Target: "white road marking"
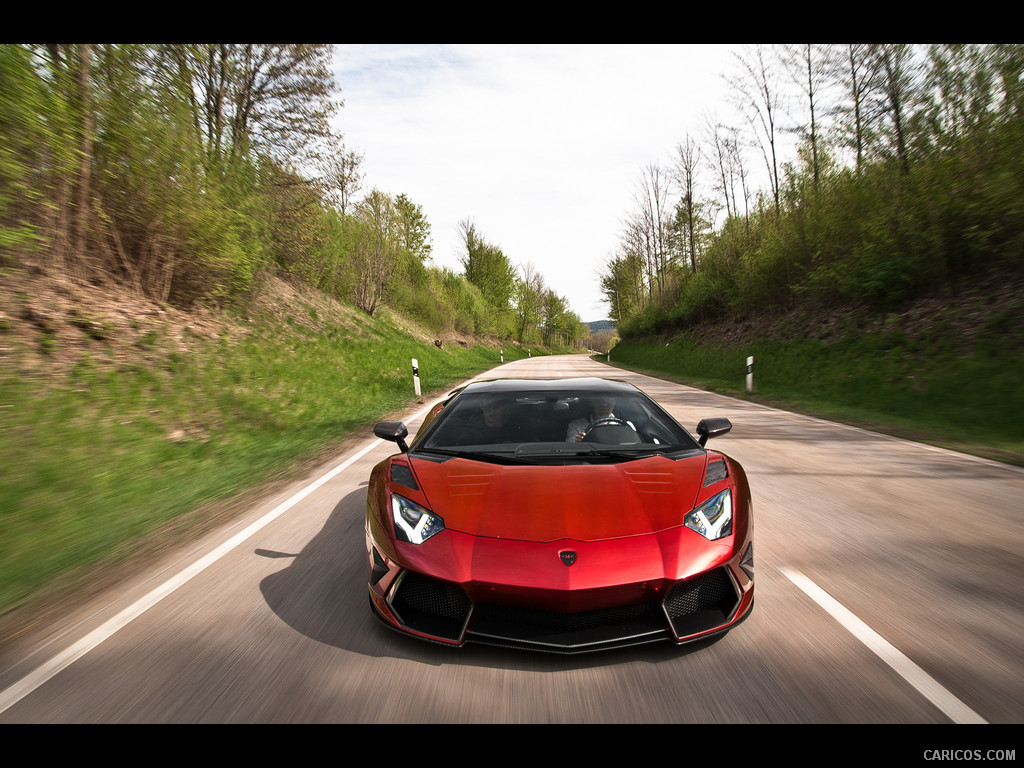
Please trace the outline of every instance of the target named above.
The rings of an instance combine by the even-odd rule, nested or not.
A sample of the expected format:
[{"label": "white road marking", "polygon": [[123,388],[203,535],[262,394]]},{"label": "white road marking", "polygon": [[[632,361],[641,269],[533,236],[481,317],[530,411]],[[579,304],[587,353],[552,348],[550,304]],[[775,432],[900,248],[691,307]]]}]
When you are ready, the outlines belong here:
[{"label": "white road marking", "polygon": [[[0,697],[0,714],[5,711],[89,652],[157,603],[221,558],[349,467],[384,441],[375,439],[337,466],[317,479],[212,551],[125,609],[93,631],[1,692]],[[410,422],[415,421],[427,413],[434,405],[431,404],[412,416]]]},{"label": "white road marking", "polygon": [[957,724],[986,724],[985,720],[957,698],[928,674],[815,583],[799,572],[782,567],[781,572],[828,613],[932,703]]}]

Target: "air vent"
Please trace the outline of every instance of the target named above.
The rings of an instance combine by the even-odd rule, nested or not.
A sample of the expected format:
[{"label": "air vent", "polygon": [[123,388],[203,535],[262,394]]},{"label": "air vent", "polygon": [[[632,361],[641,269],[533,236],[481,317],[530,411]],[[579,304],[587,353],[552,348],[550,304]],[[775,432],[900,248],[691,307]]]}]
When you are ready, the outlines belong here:
[{"label": "air vent", "polygon": [[420,490],[414,476],[409,466],[399,463],[391,463],[390,474],[391,481],[414,490]]},{"label": "air vent", "polygon": [[728,477],[728,471],[727,466],[724,460],[710,462],[707,469],[703,485],[707,487]]}]

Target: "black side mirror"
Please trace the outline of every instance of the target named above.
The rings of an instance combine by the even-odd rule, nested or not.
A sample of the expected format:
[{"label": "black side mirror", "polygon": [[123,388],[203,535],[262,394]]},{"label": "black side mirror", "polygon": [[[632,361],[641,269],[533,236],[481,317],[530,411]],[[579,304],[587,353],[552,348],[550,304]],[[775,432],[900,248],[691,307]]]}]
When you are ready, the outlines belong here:
[{"label": "black side mirror", "polygon": [[381,439],[388,440],[396,443],[398,447],[403,453],[408,452],[408,446],[404,439],[408,436],[408,430],[405,424],[400,421],[381,421],[375,425],[373,431],[375,436]]},{"label": "black side mirror", "polygon": [[732,425],[728,418],[721,417],[703,418],[698,424],[696,430],[699,437],[699,444],[703,447],[710,438],[721,436],[731,431]]}]

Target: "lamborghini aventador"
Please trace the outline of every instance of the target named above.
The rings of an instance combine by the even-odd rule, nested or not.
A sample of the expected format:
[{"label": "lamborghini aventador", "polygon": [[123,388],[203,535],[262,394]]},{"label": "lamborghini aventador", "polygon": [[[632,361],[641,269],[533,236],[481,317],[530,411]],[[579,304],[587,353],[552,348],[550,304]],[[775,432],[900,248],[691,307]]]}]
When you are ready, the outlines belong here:
[{"label": "lamborghini aventador", "polygon": [[473,642],[564,653],[592,651],[659,641],[686,643],[727,632],[750,614],[753,603],[753,528],[750,490],[742,467],[726,454],[706,448],[707,440],[730,431],[727,418],[702,419],[693,436],[651,398],[628,383],[601,379],[499,380],[469,384],[432,409],[410,445],[403,422],[379,422],[373,431],[380,438],[395,442],[400,452],[374,467],[369,481],[365,524],[369,597],[373,611],[389,627],[412,636],[452,646]]}]

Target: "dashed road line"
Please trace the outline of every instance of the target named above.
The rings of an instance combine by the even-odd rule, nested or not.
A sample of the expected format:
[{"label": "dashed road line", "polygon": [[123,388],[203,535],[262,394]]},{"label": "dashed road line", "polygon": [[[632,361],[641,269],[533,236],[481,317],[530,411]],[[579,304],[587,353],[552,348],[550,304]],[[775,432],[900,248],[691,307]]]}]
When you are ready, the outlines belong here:
[{"label": "dashed road line", "polygon": [[782,573],[844,627],[932,703],[957,724],[986,724],[985,720],[961,701],[900,651],[806,576],[792,569],[781,568]]}]

